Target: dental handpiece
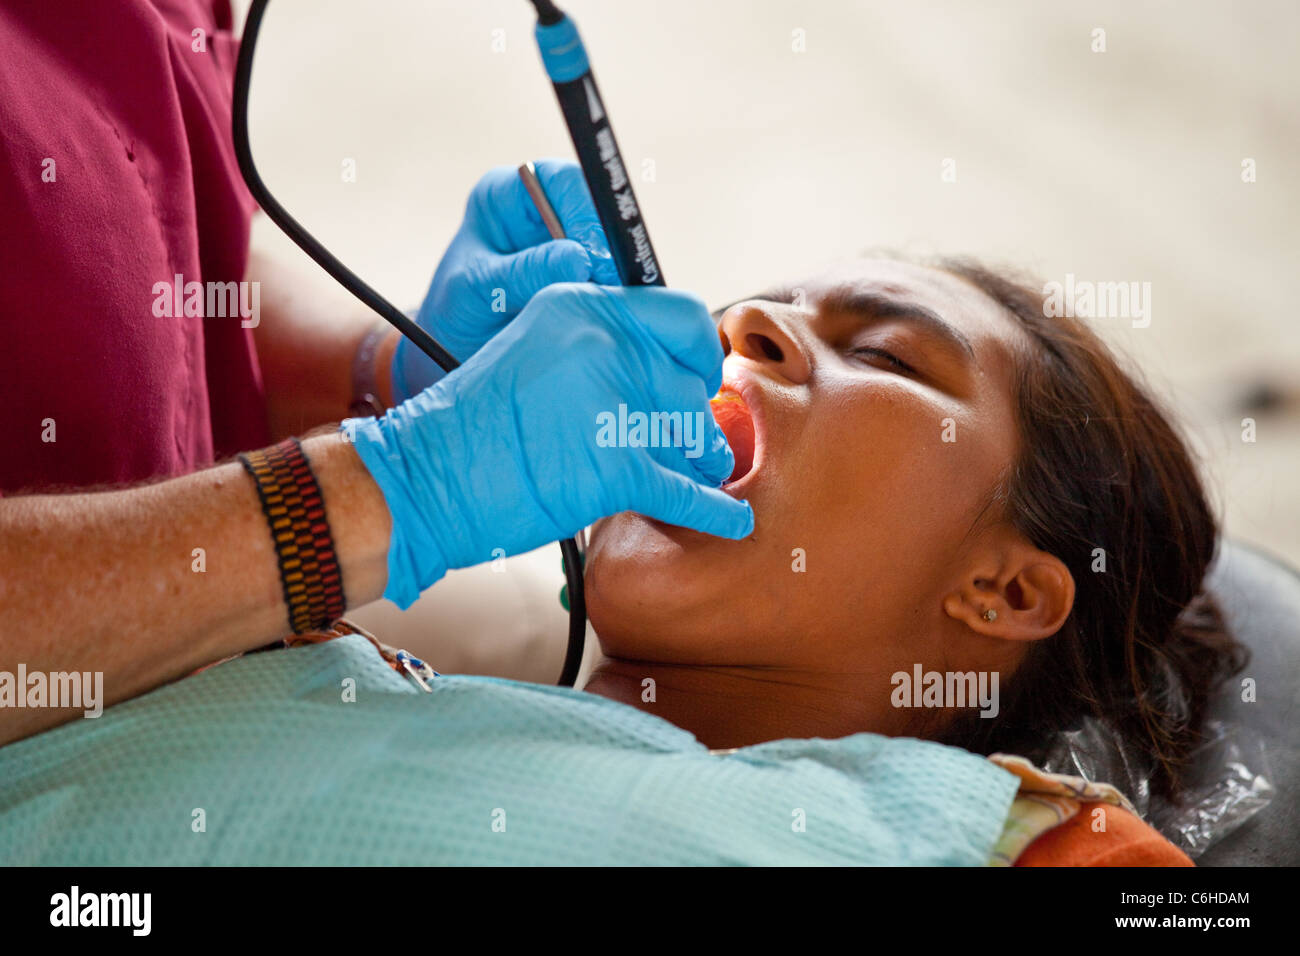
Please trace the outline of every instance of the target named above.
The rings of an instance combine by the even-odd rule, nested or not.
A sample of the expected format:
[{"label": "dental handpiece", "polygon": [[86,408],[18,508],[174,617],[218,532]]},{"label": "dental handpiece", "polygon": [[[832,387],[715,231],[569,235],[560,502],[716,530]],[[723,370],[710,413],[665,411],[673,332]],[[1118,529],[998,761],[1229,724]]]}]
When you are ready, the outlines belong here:
[{"label": "dental handpiece", "polygon": [[548,0],[531,0],[538,14],[535,36],[546,72],[550,77],[623,286],[661,286],[665,284],[635,194],[589,64],[588,56],[573,21]]}]

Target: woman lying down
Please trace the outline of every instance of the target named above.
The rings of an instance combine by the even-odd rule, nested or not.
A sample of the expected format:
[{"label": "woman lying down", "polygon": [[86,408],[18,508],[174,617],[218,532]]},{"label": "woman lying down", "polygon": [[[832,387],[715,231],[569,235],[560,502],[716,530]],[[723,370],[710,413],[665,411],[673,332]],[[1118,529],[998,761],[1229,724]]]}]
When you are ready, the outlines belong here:
[{"label": "woman lying down", "polygon": [[753,504],[754,534],[734,542],[622,512],[594,526],[586,559],[587,607],[603,654],[582,691],[473,676],[435,676],[427,693],[392,669],[368,636],[343,626],[307,646],[248,655],[0,751],[0,858],[17,863],[199,863],[1191,865],[1186,856],[1138,818],[1119,789],[1036,770],[1053,735],[1089,715],[1108,722],[1129,749],[1150,758],[1153,792],[1175,800],[1212,689],[1241,656],[1201,588],[1217,529],[1192,458],[1165,415],[1079,321],[1045,317],[1037,288],[960,261],[931,266],[863,259],[794,281],[725,308],[719,322],[730,348],[714,410],[737,459],[726,491]]}]

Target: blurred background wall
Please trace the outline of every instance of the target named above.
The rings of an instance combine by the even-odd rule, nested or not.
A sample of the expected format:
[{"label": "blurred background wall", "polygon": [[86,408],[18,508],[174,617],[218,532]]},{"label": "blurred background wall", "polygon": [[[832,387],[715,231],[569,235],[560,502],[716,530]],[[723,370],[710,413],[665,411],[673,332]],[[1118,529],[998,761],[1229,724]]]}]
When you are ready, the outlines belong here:
[{"label": "blurred background wall", "polygon": [[[847,0],[661,0],[653,4],[564,0],[583,32],[668,281],[717,305],[846,254],[884,246],[916,254],[965,253],[1031,269],[1047,281],[1150,282],[1150,324],[1138,329],[1128,317],[1093,320],[1105,338],[1135,361],[1179,413],[1200,454],[1229,533],[1300,564],[1300,335],[1293,295],[1300,245],[1299,4],[1291,2],[851,2]],[[531,38],[532,11],[524,0],[274,0],[265,20],[254,78],[251,133],[262,173],[288,208],[366,279],[403,307],[416,304],[458,223],[468,191],[488,166],[573,154]],[[544,551],[545,580],[560,586],[558,548]],[[355,160],[356,182],[343,181],[343,160]],[[1254,441],[1243,440],[1245,418],[1254,419]],[[240,23],[248,3],[235,0]]]}]

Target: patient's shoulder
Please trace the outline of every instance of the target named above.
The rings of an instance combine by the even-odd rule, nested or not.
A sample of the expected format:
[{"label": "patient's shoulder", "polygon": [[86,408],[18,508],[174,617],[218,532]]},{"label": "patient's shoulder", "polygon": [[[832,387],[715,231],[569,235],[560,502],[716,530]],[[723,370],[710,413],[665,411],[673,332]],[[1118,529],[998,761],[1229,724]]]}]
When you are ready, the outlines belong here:
[{"label": "patient's shoulder", "polygon": [[1123,808],[1098,802],[1084,802],[1077,814],[1039,836],[1016,859],[1015,866],[1193,866],[1192,861],[1181,851],[1136,815]]}]

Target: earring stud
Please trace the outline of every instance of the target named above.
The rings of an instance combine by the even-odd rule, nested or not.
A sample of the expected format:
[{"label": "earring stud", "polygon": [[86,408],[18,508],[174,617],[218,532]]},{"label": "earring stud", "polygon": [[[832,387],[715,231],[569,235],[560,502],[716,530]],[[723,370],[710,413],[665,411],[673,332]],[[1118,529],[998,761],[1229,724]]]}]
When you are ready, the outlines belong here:
[{"label": "earring stud", "polygon": [[992,622],[997,619],[997,612],[991,608],[984,611],[982,616],[985,621]]}]

